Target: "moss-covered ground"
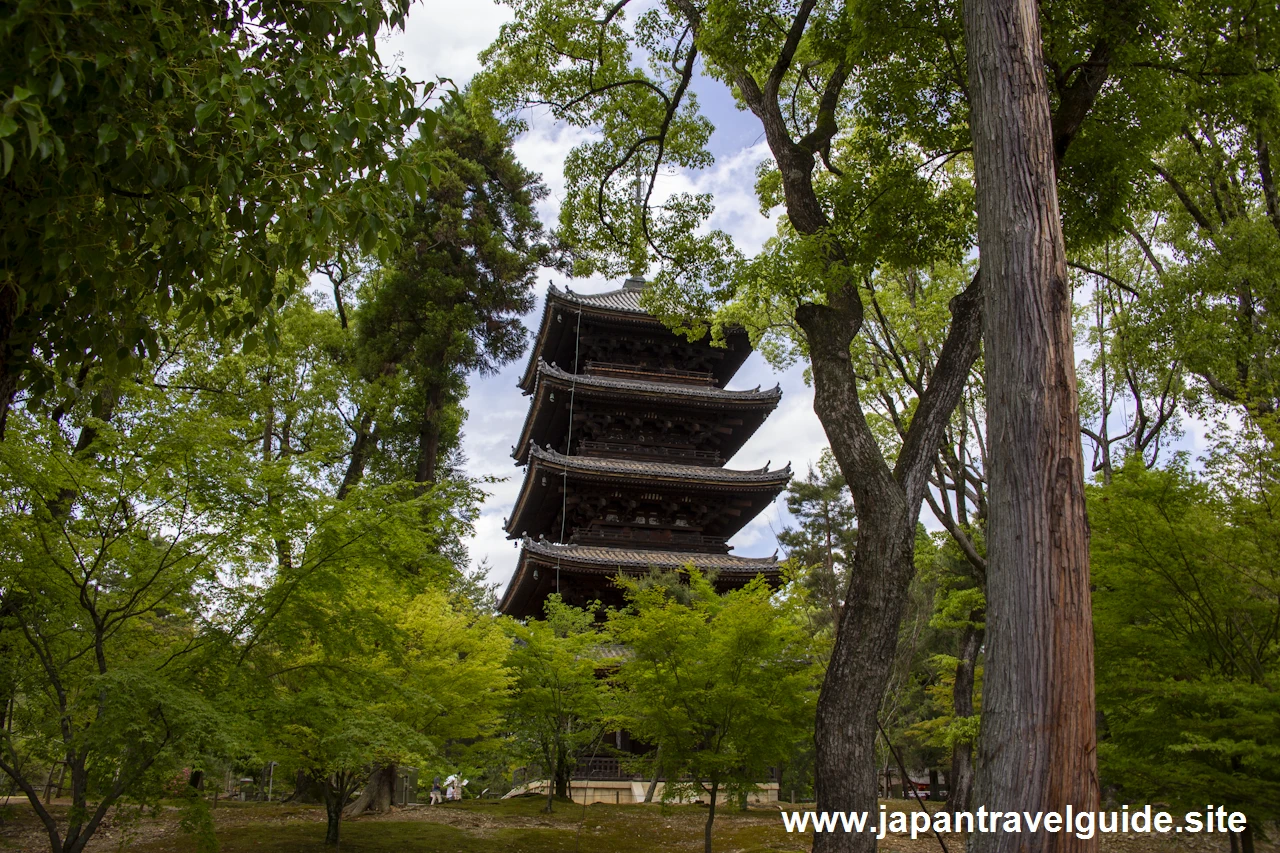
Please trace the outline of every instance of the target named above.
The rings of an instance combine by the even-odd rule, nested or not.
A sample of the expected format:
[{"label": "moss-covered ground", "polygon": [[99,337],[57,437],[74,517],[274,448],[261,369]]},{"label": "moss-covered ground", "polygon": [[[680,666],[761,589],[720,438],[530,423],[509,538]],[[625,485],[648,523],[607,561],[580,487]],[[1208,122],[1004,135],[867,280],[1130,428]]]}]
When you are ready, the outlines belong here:
[{"label": "moss-covered ground", "polygon": [[[499,801],[467,801],[434,807],[418,806],[343,822],[340,849],[350,853],[644,853],[655,851],[701,853],[706,810],[700,806],[580,805],[558,801],[552,814],[545,814],[541,797]],[[324,844],[324,810],[311,806],[223,802],[213,812],[220,853],[332,853]],[[809,849],[810,837],[786,834],[776,807],[757,806],[744,813],[733,808],[718,810],[714,834],[715,853],[800,853]],[[109,822],[87,852],[131,851],[141,853],[195,853],[195,839],[180,832],[175,808],[144,816],[121,814]],[[1230,853],[1226,836],[1165,836],[1124,835],[1103,838],[1101,853]],[[6,808],[0,831],[0,851],[48,851],[48,844],[28,807],[17,802]],[[880,843],[882,853],[942,853],[935,838],[891,837]],[[950,853],[964,853],[964,838],[957,835],[945,837]],[[1258,853],[1280,853],[1272,844],[1261,844]],[[902,809],[903,801],[888,804],[891,809]]]}]

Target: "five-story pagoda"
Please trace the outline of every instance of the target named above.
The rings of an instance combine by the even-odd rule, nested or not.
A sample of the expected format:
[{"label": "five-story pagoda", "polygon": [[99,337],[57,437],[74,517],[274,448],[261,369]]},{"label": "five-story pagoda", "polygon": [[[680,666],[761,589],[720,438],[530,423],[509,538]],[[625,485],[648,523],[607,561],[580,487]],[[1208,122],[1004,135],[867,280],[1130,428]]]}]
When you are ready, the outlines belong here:
[{"label": "five-story pagoda", "polygon": [[720,590],[741,586],[758,574],[777,579],[776,559],[732,556],[727,540],[767,507],[787,484],[791,469],[734,470],[723,466],[763,422],[780,400],[781,389],[732,391],[723,388],[746,359],[751,348],[745,331],[729,330],[724,346],[713,346],[707,337],[694,343],[670,331],[639,305],[643,281],[629,278],[621,289],[588,296],[551,286],[530,360],[520,385],[532,402],[513,456],[527,471],[506,531],[522,543],[518,566],[500,604],[502,612],[517,617],[540,616],[547,596],[558,591],[567,603],[582,605],[597,599],[612,607],[622,604],[621,592],[611,582],[619,573],[644,574],[651,568],[713,570]]}]

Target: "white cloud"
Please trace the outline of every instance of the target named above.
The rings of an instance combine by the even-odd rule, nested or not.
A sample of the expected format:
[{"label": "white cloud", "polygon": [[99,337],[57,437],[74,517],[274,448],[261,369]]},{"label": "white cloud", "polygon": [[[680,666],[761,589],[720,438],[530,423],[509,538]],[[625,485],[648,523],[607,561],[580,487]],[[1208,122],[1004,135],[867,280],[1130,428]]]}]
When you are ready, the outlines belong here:
[{"label": "white cloud", "polygon": [[[473,562],[489,561],[492,581],[505,585],[516,565],[518,550],[506,536],[502,523],[512,509],[524,475],[510,456],[529,404],[516,384],[525,366],[522,360],[489,377],[473,377],[466,406],[469,412],[463,442],[469,475],[506,479],[486,485],[487,497],[470,543]],[[384,60],[401,65],[417,80],[449,77],[460,89],[481,67],[478,55],[498,35],[500,27],[512,18],[509,8],[482,0],[464,3],[429,0],[412,6],[405,30],[386,37],[381,46]],[[756,167],[769,151],[751,128],[754,119],[744,119],[734,110],[727,89],[703,86],[702,101],[708,111],[724,118],[734,143],[751,142],[735,149],[717,151],[717,163],[701,173],[661,177],[655,196],[658,200],[674,192],[712,192],[718,208],[709,225],[731,233],[746,251],[753,251],[774,234],[775,222],[760,215],[753,191]],[[754,354],[729,387],[740,388],[781,383],[785,395],[779,407],[729,465],[736,468],[755,468],[770,460],[775,469],[790,461],[795,471],[803,473],[827,443],[812,409],[812,390],[805,387],[799,368],[778,374]],[[549,226],[556,223],[565,193],[563,162],[570,149],[591,137],[588,131],[555,123],[545,114],[525,115],[530,127],[514,144],[516,156],[527,168],[541,175],[550,192],[538,208],[542,221]],[[776,549],[775,532],[789,522],[782,498],[734,537],[735,553],[750,556],[768,555]],[[580,292],[597,292],[618,286],[616,282],[593,279],[556,282]],[[524,322],[531,327],[541,318],[543,293],[554,276],[544,273],[539,283],[539,304]]]},{"label": "white cloud", "polygon": [[539,203],[538,212],[542,222],[549,227],[555,226],[566,194],[566,186],[563,170],[565,158],[574,147],[590,139],[592,134],[582,129],[556,123],[546,114],[539,115],[525,116],[530,128],[515,141],[513,148],[518,159],[528,169],[541,175],[543,182],[549,190],[548,196]]},{"label": "white cloud", "polygon": [[508,7],[484,0],[470,0],[460,3],[455,0],[422,0],[411,6],[404,30],[388,34],[379,46],[385,62],[402,65],[411,77],[418,80],[432,81],[439,77],[451,78],[460,89],[482,68],[478,55],[498,36],[501,25],[513,19],[512,12]]}]

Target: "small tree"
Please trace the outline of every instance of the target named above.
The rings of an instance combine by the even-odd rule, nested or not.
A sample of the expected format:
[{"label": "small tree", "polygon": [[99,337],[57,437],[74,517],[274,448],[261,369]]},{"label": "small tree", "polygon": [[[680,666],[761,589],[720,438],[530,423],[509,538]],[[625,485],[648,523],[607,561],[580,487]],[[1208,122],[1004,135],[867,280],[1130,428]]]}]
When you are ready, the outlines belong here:
[{"label": "small tree", "polygon": [[579,752],[601,736],[605,717],[606,686],[596,675],[599,636],[594,626],[595,608],[583,609],[564,604],[558,594],[550,596],[545,606],[546,620],[533,620],[524,625],[513,623],[511,628],[515,644],[508,663],[514,679],[514,693],[509,715],[518,749],[530,760],[540,763],[549,780],[546,811],[551,812],[554,797],[568,797],[568,784]]},{"label": "small tree", "polygon": [[639,585],[626,581],[631,608],[610,614],[611,634],[631,651],[618,671],[619,721],[639,737],[658,746],[669,779],[663,799],[682,789],[704,792],[710,801],[705,829],[704,850],[710,853],[717,801],[722,792],[740,795],[755,787],[770,766],[785,762],[800,739],[811,734],[820,673],[807,635],[785,600],[777,600],[761,577],[741,589],[719,596],[704,576],[690,568],[690,603],[684,604],[658,584]]},{"label": "small tree", "polygon": [[[25,796],[44,828],[51,853],[81,853],[112,808],[123,801],[151,802],[186,759],[207,748],[222,726],[208,691],[217,689],[220,656],[212,653],[227,639],[211,616],[227,591],[215,565],[240,538],[243,526],[224,515],[208,485],[226,471],[218,432],[202,419],[191,418],[154,390],[123,384],[115,401],[117,424],[89,418],[76,442],[53,422],[36,420],[24,409],[11,418],[9,438],[0,447],[0,703],[6,716],[0,728],[0,769]],[[56,763],[65,768],[72,806],[64,821],[39,796],[49,766]]]},{"label": "small tree", "polygon": [[1280,697],[1275,688],[1280,662],[1276,633],[1280,620],[1280,571],[1277,567],[1274,481],[1262,485],[1247,499],[1227,500],[1192,475],[1181,460],[1167,470],[1148,471],[1136,454],[1117,470],[1110,485],[1091,489],[1098,685],[1098,703],[1103,722],[1098,755],[1103,782],[1122,787],[1126,799],[1156,799],[1193,810],[1211,801],[1242,809],[1250,820],[1241,838],[1243,853],[1252,852],[1254,828],[1280,816],[1280,776],[1275,759],[1280,752]]},{"label": "small tree", "polygon": [[279,725],[272,745],[286,760],[282,763],[302,772],[303,776],[325,805],[327,820],[325,844],[339,845],[342,811],[368,778],[371,760],[402,761],[420,752],[425,745],[424,739],[410,727],[389,718],[380,704],[369,700],[369,685],[366,678],[356,677],[339,666],[329,666],[319,677],[314,673],[304,680],[305,688],[287,693],[274,709]]}]

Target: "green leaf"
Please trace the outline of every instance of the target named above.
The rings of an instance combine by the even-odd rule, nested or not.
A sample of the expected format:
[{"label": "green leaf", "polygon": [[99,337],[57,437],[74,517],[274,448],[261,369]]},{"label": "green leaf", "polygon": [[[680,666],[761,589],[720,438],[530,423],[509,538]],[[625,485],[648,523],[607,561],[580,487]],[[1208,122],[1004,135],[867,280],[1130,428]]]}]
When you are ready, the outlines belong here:
[{"label": "green leaf", "polygon": [[0,140],[0,153],[3,161],[0,165],[0,175],[7,176],[10,172],[14,156],[14,147],[6,140]]},{"label": "green leaf", "polygon": [[0,115],[0,138],[6,137],[17,131],[19,126],[15,119],[8,115]]}]

